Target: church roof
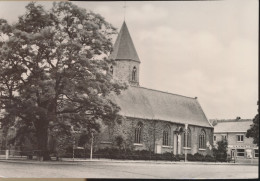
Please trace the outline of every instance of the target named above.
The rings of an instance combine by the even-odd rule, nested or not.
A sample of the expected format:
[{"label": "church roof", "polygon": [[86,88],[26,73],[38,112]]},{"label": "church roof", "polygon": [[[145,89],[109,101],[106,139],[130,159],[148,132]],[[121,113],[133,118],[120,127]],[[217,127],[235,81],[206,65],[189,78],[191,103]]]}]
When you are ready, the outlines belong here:
[{"label": "church roof", "polygon": [[230,120],[218,122],[217,123],[214,127],[214,133],[229,133],[234,132],[238,133],[240,132],[242,133],[247,132],[247,131],[253,123],[254,122],[250,119],[243,119],[239,120]]},{"label": "church roof", "polygon": [[133,86],[129,86],[128,89],[124,90],[121,94],[116,96],[112,96],[112,99],[121,109],[119,113],[124,116],[144,119],[159,120],[166,121],[183,124],[187,123],[188,124],[206,127],[213,127],[207,119],[201,107],[196,98],[192,98],[155,90],[146,88]]},{"label": "church roof", "polygon": [[109,57],[110,58],[116,60],[132,60],[140,62],[138,55],[135,48],[129,32],[127,26],[125,22],[123,22],[123,24],[117,38],[112,52]]}]

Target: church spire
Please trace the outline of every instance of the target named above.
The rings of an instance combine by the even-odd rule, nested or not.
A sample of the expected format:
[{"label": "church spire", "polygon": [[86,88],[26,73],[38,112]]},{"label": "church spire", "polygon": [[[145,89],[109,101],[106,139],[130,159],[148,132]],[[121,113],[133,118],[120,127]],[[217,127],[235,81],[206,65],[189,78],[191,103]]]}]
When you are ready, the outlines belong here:
[{"label": "church spire", "polygon": [[109,58],[116,60],[130,60],[138,62],[140,62],[138,55],[135,48],[131,37],[126,24],[125,21],[124,21],[114,45],[113,52],[110,54]]},{"label": "church spire", "polygon": [[111,65],[110,69],[114,78],[120,81],[127,82],[131,85],[139,86],[139,73],[140,61],[129,32],[127,27],[125,21],[124,21],[117,38],[115,43],[114,46],[113,52],[110,54],[109,58],[115,60],[116,64],[115,66]]}]

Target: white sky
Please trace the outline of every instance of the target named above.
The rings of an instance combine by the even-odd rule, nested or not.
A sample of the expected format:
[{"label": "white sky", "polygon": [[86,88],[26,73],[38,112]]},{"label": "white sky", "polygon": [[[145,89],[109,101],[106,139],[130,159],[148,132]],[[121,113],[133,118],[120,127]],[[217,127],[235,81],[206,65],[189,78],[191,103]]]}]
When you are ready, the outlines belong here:
[{"label": "white sky", "polygon": [[[127,7],[126,12],[126,22],[141,61],[140,76],[140,82],[141,86],[192,97],[197,97],[206,115],[210,119],[220,118],[227,119],[235,118],[239,116],[242,118],[253,118],[257,112],[258,88],[258,10],[259,5],[257,0],[226,0],[224,1],[194,1],[137,2],[139,1],[126,2]],[[110,2],[72,2],[82,7],[91,10],[102,15],[109,22],[119,29],[123,23],[124,17],[124,1]],[[17,17],[25,12],[25,5],[29,2],[0,2],[0,18],[6,19],[11,23],[17,21]],[[48,10],[51,6],[52,2],[40,2]]]}]

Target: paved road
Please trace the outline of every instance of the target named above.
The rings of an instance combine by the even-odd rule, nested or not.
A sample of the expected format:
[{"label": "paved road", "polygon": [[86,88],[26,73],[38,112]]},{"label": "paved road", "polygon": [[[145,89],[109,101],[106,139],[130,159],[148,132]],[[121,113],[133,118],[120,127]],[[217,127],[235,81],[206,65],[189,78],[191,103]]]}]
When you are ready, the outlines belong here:
[{"label": "paved road", "polygon": [[159,178],[178,179],[207,178],[211,179],[246,178],[258,178],[258,166],[246,165],[214,165],[192,164],[174,164],[138,163],[130,163],[96,162],[90,162],[68,163],[61,162],[61,163],[50,164],[45,162],[28,163],[16,163],[0,162],[0,176],[4,177],[21,178],[27,177],[34,178],[36,177],[41,178],[89,178]]}]

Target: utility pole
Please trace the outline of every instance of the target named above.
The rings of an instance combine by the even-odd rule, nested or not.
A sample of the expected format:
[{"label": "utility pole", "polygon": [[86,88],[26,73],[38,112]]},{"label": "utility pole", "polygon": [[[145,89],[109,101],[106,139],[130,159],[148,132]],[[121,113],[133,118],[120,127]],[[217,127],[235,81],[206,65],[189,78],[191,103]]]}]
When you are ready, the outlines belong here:
[{"label": "utility pole", "polygon": [[74,160],[74,155],[75,143],[75,134],[73,137],[73,162]]},{"label": "utility pole", "polygon": [[90,160],[92,160],[93,146],[93,139],[94,135],[93,137],[93,131],[91,131],[91,145],[90,156]]}]

